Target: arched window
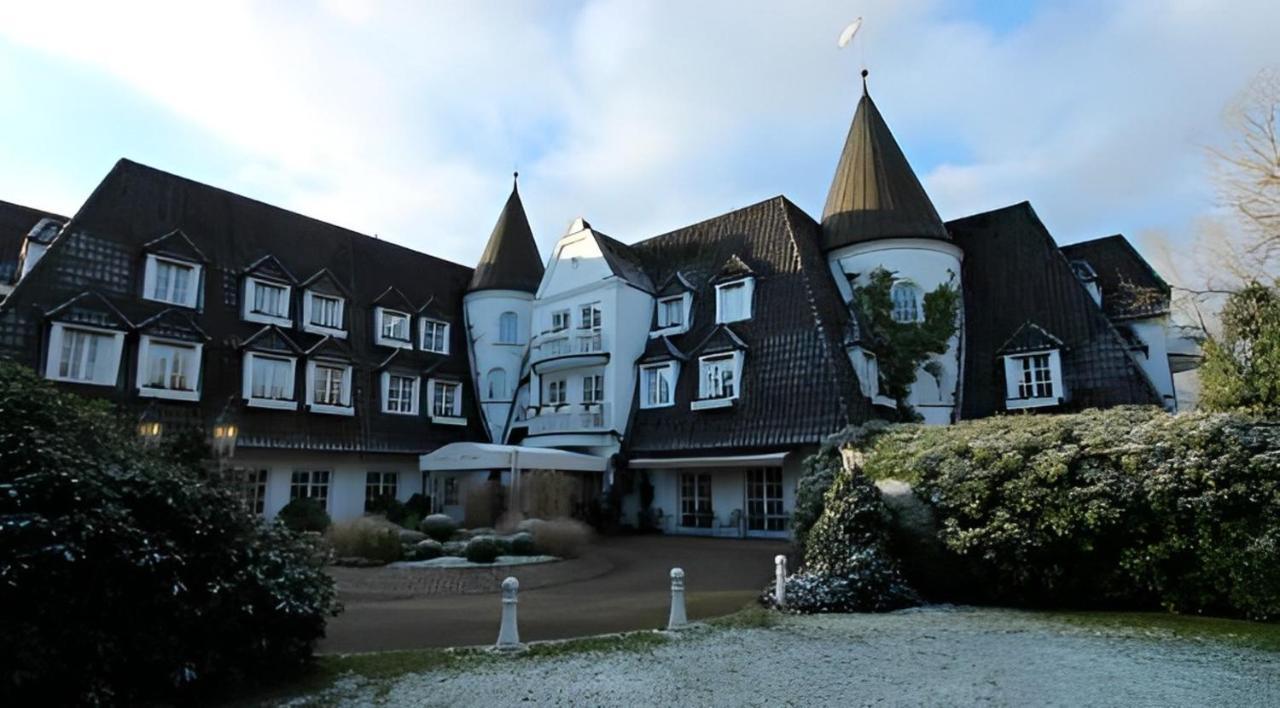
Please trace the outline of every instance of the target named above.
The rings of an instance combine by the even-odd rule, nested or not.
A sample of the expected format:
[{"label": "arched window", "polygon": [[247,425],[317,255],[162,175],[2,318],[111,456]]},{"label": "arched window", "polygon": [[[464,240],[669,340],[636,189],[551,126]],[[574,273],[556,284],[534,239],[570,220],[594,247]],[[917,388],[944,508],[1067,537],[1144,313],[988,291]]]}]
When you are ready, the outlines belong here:
[{"label": "arched window", "polygon": [[499,320],[499,343],[508,344],[514,344],[518,343],[518,317],[516,313],[509,311],[501,314]]},{"label": "arched window", "polygon": [[487,398],[490,400],[504,400],[507,396],[506,370],[499,368],[495,368],[488,371],[486,382]]},{"label": "arched window", "polygon": [[891,298],[893,307],[892,317],[896,322],[905,323],[914,323],[923,320],[920,299],[920,288],[910,281],[898,281],[891,287]]}]

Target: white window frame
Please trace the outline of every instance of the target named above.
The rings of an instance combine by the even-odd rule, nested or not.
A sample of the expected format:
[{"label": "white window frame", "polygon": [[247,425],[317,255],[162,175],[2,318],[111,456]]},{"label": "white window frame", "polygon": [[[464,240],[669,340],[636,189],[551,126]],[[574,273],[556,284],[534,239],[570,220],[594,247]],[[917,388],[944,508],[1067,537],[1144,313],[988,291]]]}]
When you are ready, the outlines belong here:
[{"label": "white window frame", "polygon": [[[449,425],[466,425],[466,418],[462,416],[462,384],[458,381],[439,379],[428,379],[428,410],[433,423]],[[452,415],[437,415],[435,411],[435,403],[437,386],[452,386],[457,387],[454,396]]]},{"label": "white window frame", "polygon": [[[1015,410],[1059,405],[1064,401],[1066,392],[1062,372],[1060,350],[1053,349],[1023,352],[1004,356],[1006,391],[1005,406],[1007,410]],[[1020,397],[1019,392],[1019,384],[1022,379],[1024,361],[1037,356],[1048,356],[1049,383],[1052,387],[1052,395],[1047,397]]]},{"label": "white window frame", "polygon": [[[691,409],[697,410],[726,407],[732,406],[742,393],[742,352],[734,352],[709,354],[699,358],[698,381],[698,398],[691,403]],[[707,392],[706,368],[713,361],[725,360],[729,358],[733,367],[733,392],[732,396],[708,397]]]},{"label": "white window frame", "polygon": [[[583,405],[599,404],[603,403],[605,399],[604,380],[604,373],[587,374],[582,377],[582,386],[581,397]],[[592,393],[592,397],[588,399],[588,392]]]},{"label": "white window frame", "polygon": [[[647,409],[669,407],[673,406],[675,402],[675,388],[678,371],[676,362],[670,361],[654,364],[648,364],[640,366],[640,408]],[[667,381],[667,395],[665,400],[653,400],[649,395],[649,384],[652,376],[666,377]],[[657,390],[661,391],[660,384]]]},{"label": "white window frame", "polygon": [[[753,314],[754,277],[744,277],[716,284],[716,323],[721,324],[750,320]],[[741,316],[727,320],[724,305],[724,300],[726,293],[738,287],[742,287],[742,309]]]},{"label": "white window frame", "polygon": [[[509,391],[509,387],[507,383],[507,369],[500,367],[493,367],[485,374],[484,381],[484,390],[486,394],[485,401],[505,401],[510,399]],[[493,378],[495,374],[500,374],[502,379],[502,390],[500,395],[495,396],[493,390]]]},{"label": "white window frame", "polygon": [[[161,338],[143,335],[140,339],[136,373],[137,394],[141,397],[145,397],[185,401],[200,401],[202,374],[202,344],[178,340]],[[192,369],[187,375],[193,383],[193,388],[189,390],[178,390],[167,388],[157,388],[148,386],[144,383],[149,377],[151,349],[153,345],[160,345],[191,350]]]},{"label": "white window frame", "polygon": [[[425,318],[420,318],[420,325],[419,342],[421,351],[448,355],[450,348],[450,342],[451,326],[449,322],[433,318]],[[443,327],[442,348],[438,349],[429,347],[427,340],[427,333],[429,328],[438,325]]]},{"label": "white window frame", "polygon": [[[689,330],[690,322],[692,294],[687,292],[679,295],[658,298],[655,302],[655,327],[649,336],[654,337],[684,333]],[[662,316],[664,305],[679,302],[681,323],[662,325]]]},{"label": "white window frame", "polygon": [[[567,380],[560,378],[546,380],[546,405],[558,406],[567,403]],[[556,391],[558,400],[553,400],[552,391]]]},{"label": "white window frame", "polygon": [[[292,326],[291,307],[292,286],[283,282],[252,276],[246,276],[244,280],[244,296],[241,309],[242,319],[246,321],[288,327]],[[284,293],[283,300],[285,304],[285,316],[279,316],[255,311],[253,304],[256,298],[256,290],[260,287],[267,287],[283,289]]]},{"label": "white window frame", "polygon": [[[346,299],[339,296],[308,290],[304,291],[302,321],[302,329],[307,332],[331,336],[340,339],[344,339],[348,336],[344,326],[346,314],[345,309]],[[339,327],[332,327],[312,322],[312,315],[315,309],[315,302],[317,298],[337,301],[337,318],[339,323]]]},{"label": "white window frame", "polygon": [[[366,471],[365,488],[364,510],[367,514],[369,505],[375,498],[389,498],[394,500],[399,498],[399,472],[373,471]],[[371,489],[376,489],[379,493],[372,498],[369,493]],[[385,493],[390,489],[390,494]]]},{"label": "white window frame", "polygon": [[[245,352],[242,364],[242,396],[247,406],[252,407],[282,410],[297,410],[298,404],[296,397],[296,371],[297,357],[261,352]],[[257,398],[252,395],[252,383],[253,363],[256,358],[272,359],[289,362],[289,368],[288,389],[293,397],[289,399]]]},{"label": "white window frame", "polygon": [[[419,413],[420,385],[421,380],[419,376],[389,371],[384,371],[381,375],[381,411],[387,414],[396,415],[415,416]],[[391,381],[393,377],[412,381],[412,396],[409,411],[394,410],[390,409],[390,401]]]},{"label": "white window frame", "polygon": [[[376,345],[407,349],[413,349],[412,332],[412,325],[413,319],[409,313],[379,306],[375,308],[375,317],[374,340]],[[383,337],[383,326],[385,319],[388,315],[403,317],[405,321],[406,338],[403,340]]]},{"label": "white window frame", "polygon": [[[199,306],[203,271],[202,265],[188,261],[154,254],[147,254],[144,270],[143,299],[195,309]],[[191,282],[187,298],[181,300],[155,297],[154,293],[156,282],[158,278],[158,268],[161,263],[177,266],[191,270]]]},{"label": "white window frame", "polygon": [[[900,279],[893,283],[890,290],[891,318],[896,322],[906,324],[919,323],[924,321],[923,300],[923,289],[913,281],[906,279]],[[914,319],[900,318],[896,294],[908,289],[912,290],[914,302]]]},{"label": "white window frame", "polygon": [[600,301],[596,301],[579,305],[579,330],[598,331],[602,330],[603,318],[603,309]]},{"label": "white window frame", "polygon": [[[289,494],[289,501],[298,498],[316,499],[314,491],[320,488],[324,488],[323,502],[322,506],[327,512],[329,508],[329,501],[332,496],[334,477],[334,471],[322,469],[318,470],[293,470],[290,475]],[[295,487],[303,487],[307,493],[295,495],[294,491]],[[298,481],[298,475],[306,475],[305,481]],[[324,482],[317,481],[318,475],[324,475]]]},{"label": "white window frame", "polygon": [[[333,415],[353,416],[355,412],[351,395],[353,371],[353,366],[348,363],[323,360],[309,360],[307,364],[306,379],[306,403],[310,412]],[[315,386],[319,367],[339,370],[343,372],[340,388],[338,404],[315,402]]]},{"label": "white window frame", "polygon": [[[118,382],[125,333],[122,331],[84,325],[55,322],[51,326],[49,346],[46,361],[45,377],[50,380],[86,385],[107,386],[115,386]],[[96,335],[105,335],[111,338],[106,351],[99,346],[97,357],[107,356],[101,368],[104,372],[108,370],[112,373],[109,380],[87,379],[80,379],[59,375],[64,335],[69,330],[76,330]]]},{"label": "white window frame", "polygon": [[[520,335],[519,314],[514,311],[504,311],[499,315],[498,322],[498,335],[496,343],[503,345],[516,345],[520,343]],[[507,332],[505,322],[510,322],[510,332]],[[505,336],[508,334],[512,335],[509,337]]]},{"label": "white window frame", "polygon": [[571,325],[571,311],[568,309],[562,309],[551,312],[551,319],[550,332],[560,332],[570,329]]}]

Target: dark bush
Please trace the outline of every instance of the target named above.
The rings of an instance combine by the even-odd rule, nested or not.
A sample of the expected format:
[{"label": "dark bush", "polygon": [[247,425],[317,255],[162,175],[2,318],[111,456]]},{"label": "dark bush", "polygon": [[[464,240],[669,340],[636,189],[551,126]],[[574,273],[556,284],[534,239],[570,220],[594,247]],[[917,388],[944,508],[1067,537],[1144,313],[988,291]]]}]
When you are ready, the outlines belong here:
[{"label": "dark bush", "polygon": [[332,582],[320,566],[311,544],[281,525],[265,524],[245,510],[236,493],[205,475],[192,460],[140,448],[125,417],[103,405],[61,392],[22,367],[3,362],[0,366],[0,608],[0,703],[8,705],[165,702],[185,701],[243,678],[277,677],[305,665],[330,613],[336,609]]},{"label": "dark bush", "polygon": [[450,516],[443,514],[431,514],[422,520],[420,527],[421,531],[430,537],[442,543],[449,541],[458,529],[456,522]]},{"label": "dark bush", "polygon": [[482,536],[473,539],[467,543],[465,550],[465,558],[469,561],[475,563],[493,563],[501,553],[501,548],[493,537]]},{"label": "dark bush", "polygon": [[532,534],[527,532],[520,532],[511,537],[510,542],[510,554],[518,556],[526,556],[535,555],[537,552]]},{"label": "dark bush", "polygon": [[277,516],[280,521],[291,530],[301,532],[309,531],[323,533],[331,526],[331,520],[321,503],[317,500],[303,497],[299,497],[292,500],[281,509]]},{"label": "dark bush", "polygon": [[432,511],[429,497],[419,493],[414,493],[404,504],[405,515],[415,515],[421,519],[431,515]]},{"label": "dark bush", "polygon": [[433,539],[427,539],[417,543],[410,547],[406,554],[406,559],[413,561],[430,560],[440,557],[445,554],[441,543]]}]

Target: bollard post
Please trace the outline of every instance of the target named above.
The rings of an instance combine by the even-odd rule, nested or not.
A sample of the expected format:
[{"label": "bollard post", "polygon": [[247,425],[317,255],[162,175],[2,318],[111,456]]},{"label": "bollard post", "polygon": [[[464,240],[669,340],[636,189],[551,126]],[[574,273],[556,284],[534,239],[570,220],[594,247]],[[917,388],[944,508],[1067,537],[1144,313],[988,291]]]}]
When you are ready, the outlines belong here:
[{"label": "bollard post", "polygon": [[780,554],[775,557],[775,602],[778,607],[785,607],[786,603],[785,590],[786,568],[786,556]]},{"label": "bollard post", "polygon": [[667,630],[677,630],[685,627],[688,623],[685,606],[684,587],[684,571],[680,568],[674,568],[670,571],[671,585],[671,606]]},{"label": "bollard post", "polygon": [[507,577],[502,584],[502,609],[500,630],[495,649],[502,651],[515,651],[523,648],[520,642],[517,623],[517,595],[519,584],[515,577]]}]

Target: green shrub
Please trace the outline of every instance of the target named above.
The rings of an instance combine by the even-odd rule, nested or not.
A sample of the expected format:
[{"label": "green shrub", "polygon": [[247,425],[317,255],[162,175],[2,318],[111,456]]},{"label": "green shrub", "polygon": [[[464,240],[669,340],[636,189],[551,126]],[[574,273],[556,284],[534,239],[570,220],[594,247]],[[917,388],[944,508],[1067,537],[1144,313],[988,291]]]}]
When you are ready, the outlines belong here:
[{"label": "green shrub", "polygon": [[23,367],[0,362],[0,579],[0,608],[0,705],[183,703],[244,678],[277,676],[305,665],[330,613],[336,610],[332,580],[325,573],[310,543],[280,524],[266,524],[247,511],[233,489],[204,475],[196,459],[140,448],[124,414],[54,388]]},{"label": "green shrub", "polygon": [[535,555],[537,551],[532,534],[525,532],[521,532],[512,536],[510,540],[510,551],[511,555],[520,556],[528,556]]},{"label": "green shrub", "polygon": [[404,504],[404,508],[406,515],[415,515],[421,519],[429,516],[432,512],[431,505],[428,497],[420,493],[414,493]]},{"label": "green shrub", "polygon": [[1016,604],[1154,608],[1265,619],[1280,617],[1280,426],[1222,414],[1169,415],[1156,409],[1128,407],[1069,415],[1004,416],[945,427],[898,426],[877,440],[868,452],[867,468],[913,481],[917,493],[933,506],[942,543],[983,582],[975,589],[985,600]]},{"label": "green shrub", "polygon": [[458,529],[457,524],[452,518],[444,514],[431,514],[422,520],[420,526],[420,530],[432,538],[443,543],[449,541]]},{"label": "green shrub", "polygon": [[411,546],[406,558],[413,561],[429,560],[441,557],[444,553],[443,545],[439,542],[433,539],[426,539]]},{"label": "green shrub", "polygon": [[400,560],[403,551],[399,536],[399,527],[378,517],[364,517],[351,521],[330,526],[326,536],[338,557],[359,557],[388,563]]},{"label": "green shrub", "polygon": [[302,532],[306,531],[324,533],[331,524],[331,520],[321,503],[317,500],[303,497],[299,497],[292,500],[282,508],[277,517],[285,526],[294,531]]},{"label": "green shrub", "polygon": [[501,548],[494,538],[486,536],[474,538],[466,544],[465,557],[468,561],[475,563],[493,563],[501,553]]}]

